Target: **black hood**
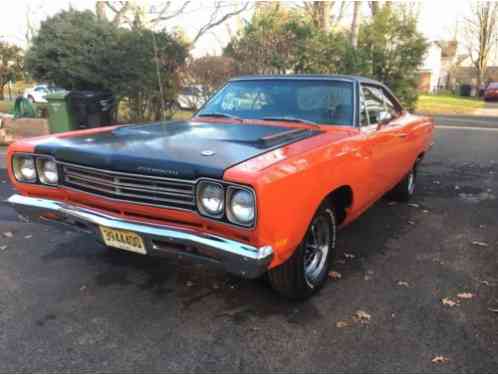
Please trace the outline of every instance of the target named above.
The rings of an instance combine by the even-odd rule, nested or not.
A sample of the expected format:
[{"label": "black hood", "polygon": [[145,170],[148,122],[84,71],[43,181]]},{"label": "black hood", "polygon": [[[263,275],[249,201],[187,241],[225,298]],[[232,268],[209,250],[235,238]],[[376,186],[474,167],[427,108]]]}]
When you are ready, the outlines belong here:
[{"label": "black hood", "polygon": [[194,179],[201,177],[222,178],[225,170],[235,165],[273,149],[319,134],[320,130],[247,124],[224,124],[181,122],[171,122],[140,125],[126,125],[106,132],[62,138],[51,138],[35,146],[35,153],[52,155],[59,161],[103,169],[125,172],[188,179]]}]

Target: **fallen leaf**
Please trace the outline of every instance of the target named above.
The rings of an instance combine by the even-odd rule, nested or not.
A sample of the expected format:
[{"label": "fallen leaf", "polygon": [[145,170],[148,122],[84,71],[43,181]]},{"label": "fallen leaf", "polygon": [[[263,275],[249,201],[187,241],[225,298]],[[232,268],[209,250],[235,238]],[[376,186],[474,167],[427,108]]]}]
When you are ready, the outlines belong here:
[{"label": "fallen leaf", "polygon": [[3,251],[7,249],[7,247],[5,244],[4,246],[0,246],[0,251]]},{"label": "fallen leaf", "polygon": [[448,362],[450,360],[446,357],[442,356],[437,356],[432,359],[432,363],[439,364],[443,364]]},{"label": "fallen leaf", "polygon": [[191,287],[195,284],[191,281],[187,281],[186,284],[187,287]]},{"label": "fallen leaf", "polygon": [[8,238],[12,238],[13,237],[13,233],[11,232],[4,232],[3,235]]},{"label": "fallen leaf", "polygon": [[336,323],[336,327],[339,328],[344,328],[348,326],[350,324],[346,321],[337,321]]},{"label": "fallen leaf", "polygon": [[366,312],[363,310],[357,310],[354,315],[354,319],[355,318],[361,322],[367,322],[371,319],[371,315]]},{"label": "fallen leaf", "polygon": [[457,184],[455,187],[455,190],[459,190],[460,188]]},{"label": "fallen leaf", "polygon": [[29,239],[33,237],[32,235],[27,235],[23,238],[28,239]]},{"label": "fallen leaf", "polygon": [[472,299],[474,296],[474,294],[467,292],[463,292],[465,293],[459,293],[457,294],[457,298],[462,299]]},{"label": "fallen leaf", "polygon": [[392,206],[397,205],[397,202],[393,201],[389,201],[391,202],[388,202],[388,206]]},{"label": "fallen leaf", "polygon": [[405,281],[398,281],[398,283],[396,283],[400,286],[407,287],[409,287],[409,283]]},{"label": "fallen leaf", "polygon": [[416,203],[409,203],[408,205],[409,207],[418,208],[420,207],[420,205]]},{"label": "fallen leaf", "polygon": [[480,280],[481,284],[488,286],[490,285],[489,281],[485,280],[481,280],[481,282]]},{"label": "fallen leaf", "polygon": [[372,278],[370,276],[366,275],[365,274],[364,279],[366,281],[368,281]]},{"label": "fallen leaf", "polygon": [[80,291],[82,291],[86,290],[87,286],[86,288],[86,285],[82,285],[80,288]]},{"label": "fallen leaf", "polygon": [[476,246],[483,247],[488,247],[488,244],[485,242],[477,241],[473,241],[472,244]]},{"label": "fallen leaf", "polygon": [[439,180],[435,180],[434,179],[433,184],[440,185],[440,181]]},{"label": "fallen leaf", "polygon": [[498,308],[488,308],[489,311],[496,313],[498,313]]},{"label": "fallen leaf", "polygon": [[408,224],[413,225],[417,224],[413,221],[408,221]]},{"label": "fallen leaf", "polygon": [[341,273],[334,271],[330,271],[332,272],[328,272],[330,273],[328,274],[330,278],[337,280],[337,279],[341,279],[342,277]]},{"label": "fallen leaf", "polygon": [[453,307],[457,305],[457,302],[454,301],[450,299],[445,297],[441,301],[442,304],[446,306]]},{"label": "fallen leaf", "polygon": [[422,212],[427,214],[428,213],[431,211],[424,209]]},{"label": "fallen leaf", "polygon": [[356,256],[354,254],[350,253],[344,253],[344,257],[347,259],[354,259]]}]

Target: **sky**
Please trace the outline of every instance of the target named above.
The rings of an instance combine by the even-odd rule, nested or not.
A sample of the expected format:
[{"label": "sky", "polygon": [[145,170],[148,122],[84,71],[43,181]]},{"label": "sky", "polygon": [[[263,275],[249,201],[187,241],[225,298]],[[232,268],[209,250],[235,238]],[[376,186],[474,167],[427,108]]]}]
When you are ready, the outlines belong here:
[{"label": "sky", "polygon": [[[95,10],[95,0],[0,0],[0,39],[25,47],[26,43],[27,15],[35,27],[45,18],[71,6],[77,10],[90,9]],[[454,37],[458,24],[469,12],[470,0],[433,0],[417,2],[420,11],[419,24],[419,30],[430,40],[450,39]],[[219,53],[230,38],[230,34],[235,32],[242,19],[250,17],[251,11],[247,11],[238,19],[233,19],[226,25],[221,25],[214,29],[199,40],[193,52],[194,56]],[[168,23],[167,27],[171,29],[179,27],[191,38],[196,33],[198,26],[206,22],[213,8],[213,1],[193,1],[185,16],[176,18],[173,22]],[[143,0],[150,6],[159,5],[164,2],[159,1]],[[236,7],[241,1],[231,0],[232,7]],[[173,1],[175,7],[181,6],[184,1]],[[362,6],[366,12],[368,8],[367,3]]]}]

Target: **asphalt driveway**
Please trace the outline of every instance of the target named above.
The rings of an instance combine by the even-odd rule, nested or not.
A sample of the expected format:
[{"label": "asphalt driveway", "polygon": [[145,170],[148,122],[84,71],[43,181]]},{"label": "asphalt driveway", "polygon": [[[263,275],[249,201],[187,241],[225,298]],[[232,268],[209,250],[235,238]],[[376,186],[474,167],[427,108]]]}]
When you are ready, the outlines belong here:
[{"label": "asphalt driveway", "polygon": [[[203,266],[176,264],[164,259],[109,251],[82,236],[20,221],[10,208],[0,206],[0,372],[87,372],[195,372],[496,372],[498,368],[498,199],[498,130],[484,128],[472,129],[454,127],[450,125],[436,130],[436,145],[420,170],[418,192],[412,204],[393,204],[386,200],[380,202],[339,235],[339,262],[334,269],[342,278],[330,281],[322,291],[308,302],[292,303],[276,296],[263,281],[241,280]],[[4,169],[0,169],[0,200],[11,194]]]}]

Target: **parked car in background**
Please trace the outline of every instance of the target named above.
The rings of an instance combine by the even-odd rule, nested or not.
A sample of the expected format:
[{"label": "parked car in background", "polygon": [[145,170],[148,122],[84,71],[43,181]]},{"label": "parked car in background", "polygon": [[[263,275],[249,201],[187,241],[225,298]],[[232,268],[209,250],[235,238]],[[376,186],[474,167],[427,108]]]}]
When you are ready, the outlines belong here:
[{"label": "parked car in background", "polygon": [[490,83],[489,83],[484,91],[484,100],[487,101],[498,100],[498,82],[492,82]]},{"label": "parked car in background", "polygon": [[33,103],[47,103],[46,97],[48,94],[64,90],[64,89],[53,85],[43,84],[39,84],[25,90],[23,97],[29,100]]},{"label": "parked car in background", "polygon": [[204,104],[208,97],[208,92],[207,88],[201,85],[193,85],[191,86],[187,86],[180,90],[180,92],[177,98],[177,104],[180,109],[187,110],[196,110],[200,108]]},{"label": "parked car in background", "polygon": [[227,271],[248,278],[256,278],[265,274],[274,289],[290,298],[307,298],[327,281],[329,269],[334,263],[337,231],[350,223],[386,193],[400,201],[409,200],[415,192],[417,172],[421,161],[432,144],[433,123],[432,118],[412,115],[405,110],[387,87],[378,82],[360,77],[344,76],[303,75],[299,76],[252,76],[233,79],[210,100],[190,121],[155,124],[117,126],[65,133],[13,143],[7,150],[9,176],[18,193],[7,199],[22,216],[46,223],[64,224],[96,238],[109,247],[144,254],[159,254],[199,260],[223,266]]}]

